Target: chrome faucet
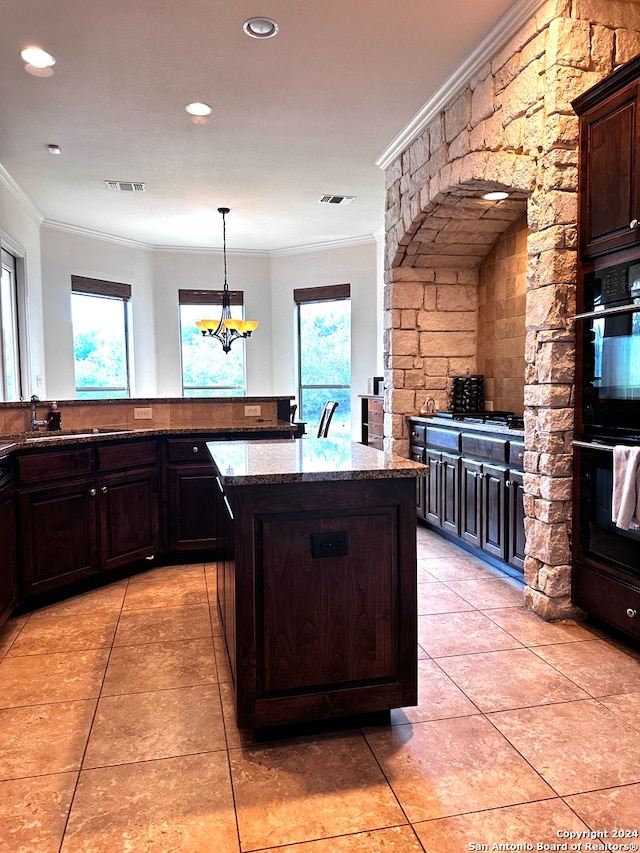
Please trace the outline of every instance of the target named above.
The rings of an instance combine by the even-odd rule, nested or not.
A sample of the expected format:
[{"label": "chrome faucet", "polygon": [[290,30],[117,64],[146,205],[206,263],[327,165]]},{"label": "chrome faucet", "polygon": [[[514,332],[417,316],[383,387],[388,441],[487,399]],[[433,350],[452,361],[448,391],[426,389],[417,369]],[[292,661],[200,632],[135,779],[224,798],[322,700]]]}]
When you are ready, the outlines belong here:
[{"label": "chrome faucet", "polygon": [[33,395],[31,398],[31,431],[37,432],[41,426],[43,427],[48,425],[47,420],[37,420],[36,403],[41,402],[37,395]]}]

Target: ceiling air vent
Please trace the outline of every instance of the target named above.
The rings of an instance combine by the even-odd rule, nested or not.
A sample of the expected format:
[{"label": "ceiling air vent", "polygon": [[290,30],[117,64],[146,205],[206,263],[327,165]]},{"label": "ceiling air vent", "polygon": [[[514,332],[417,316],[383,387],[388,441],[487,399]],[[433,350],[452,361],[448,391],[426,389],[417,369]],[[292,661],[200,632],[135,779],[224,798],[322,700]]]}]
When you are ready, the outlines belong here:
[{"label": "ceiling air vent", "polygon": [[320,203],[333,204],[349,204],[353,202],[356,197],[354,196],[330,195],[322,195],[319,200]]},{"label": "ceiling air vent", "polygon": [[143,182],[115,181],[105,180],[105,183],[108,190],[126,192],[146,192],[146,187]]}]

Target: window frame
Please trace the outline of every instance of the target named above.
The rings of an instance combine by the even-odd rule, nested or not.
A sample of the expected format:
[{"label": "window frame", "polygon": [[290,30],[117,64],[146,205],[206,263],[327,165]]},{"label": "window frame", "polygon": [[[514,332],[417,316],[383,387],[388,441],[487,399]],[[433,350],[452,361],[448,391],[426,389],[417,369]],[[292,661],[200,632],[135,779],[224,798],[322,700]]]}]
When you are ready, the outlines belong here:
[{"label": "window frame", "polygon": [[107,393],[112,396],[124,391],[123,399],[130,399],[132,395],[132,358],[130,338],[130,316],[132,288],[129,284],[71,274],[71,296],[75,294],[121,301],[123,310],[123,321],[126,373],[126,387],[117,386],[78,387],[76,380],[75,334],[73,330],[74,352],[74,384],[76,399],[92,400],[105,398],[97,396],[78,397],[79,394],[94,394]]},{"label": "window frame", "polygon": [[[203,396],[212,396],[208,393],[233,392],[225,395],[230,398],[246,396],[247,381],[246,348],[246,340],[242,338],[236,339],[233,343],[231,352],[237,354],[239,345],[242,353],[242,385],[231,385],[211,384],[195,386],[185,384],[181,305],[203,306],[203,318],[208,307],[215,306],[221,314],[223,289],[195,289],[179,288],[178,293],[178,312],[181,388],[181,394],[184,399],[198,394],[187,394],[186,391],[203,392]],[[244,290],[229,290],[230,304],[232,308],[240,306],[241,319],[244,319]],[[221,353],[227,359],[228,354],[223,353],[220,342],[215,338],[211,338],[210,344],[219,347]]]},{"label": "window frame", "polygon": [[[297,394],[299,407],[298,412],[300,419],[305,420],[303,397],[303,389],[312,390],[326,389],[329,394],[333,390],[348,390],[350,399],[352,386],[351,380],[348,385],[340,384],[307,385],[302,383],[301,313],[299,308],[305,304],[325,302],[351,301],[351,288],[350,283],[300,288],[294,288],[293,296],[296,307],[297,343]],[[349,374],[351,377],[351,357],[349,367]]]},{"label": "window frame", "polygon": [[13,337],[13,352],[15,379],[15,396],[10,399],[7,392],[7,365],[5,359],[5,346],[4,323],[1,319],[2,307],[0,303],[0,402],[16,402],[23,399],[24,382],[22,356],[22,341],[23,337],[21,304],[19,286],[19,257],[2,245],[0,249],[0,271],[7,270],[10,277],[11,322]]}]

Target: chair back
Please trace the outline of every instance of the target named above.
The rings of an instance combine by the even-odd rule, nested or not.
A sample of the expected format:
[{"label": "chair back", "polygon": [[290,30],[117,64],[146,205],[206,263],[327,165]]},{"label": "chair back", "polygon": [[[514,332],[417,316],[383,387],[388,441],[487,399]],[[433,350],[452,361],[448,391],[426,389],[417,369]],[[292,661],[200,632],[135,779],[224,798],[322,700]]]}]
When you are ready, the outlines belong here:
[{"label": "chair back", "polygon": [[325,405],[322,413],[318,429],[317,438],[324,438],[328,436],[329,429],[335,410],[339,405],[337,401],[328,401]]}]

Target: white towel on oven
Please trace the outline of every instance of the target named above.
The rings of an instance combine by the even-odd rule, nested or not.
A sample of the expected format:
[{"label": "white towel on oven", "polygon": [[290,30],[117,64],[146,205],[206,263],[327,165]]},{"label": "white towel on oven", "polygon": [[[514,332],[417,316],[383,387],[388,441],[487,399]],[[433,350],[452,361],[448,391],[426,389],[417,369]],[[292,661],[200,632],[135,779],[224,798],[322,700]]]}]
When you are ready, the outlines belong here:
[{"label": "white towel on oven", "polygon": [[636,529],[640,527],[640,447],[633,447],[616,445],[613,449],[613,482],[612,505],[612,519],[618,528],[626,530],[632,528]]}]

